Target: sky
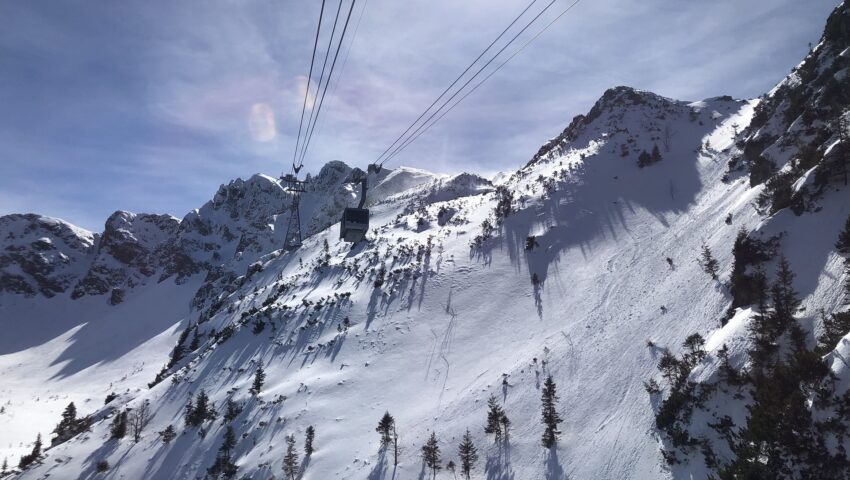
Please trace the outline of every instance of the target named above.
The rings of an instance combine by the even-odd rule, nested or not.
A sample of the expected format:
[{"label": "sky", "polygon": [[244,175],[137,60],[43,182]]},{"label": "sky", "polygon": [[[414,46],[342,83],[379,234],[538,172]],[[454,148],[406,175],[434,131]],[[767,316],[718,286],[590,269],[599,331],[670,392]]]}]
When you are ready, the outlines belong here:
[{"label": "sky", "polygon": [[[101,231],[105,219],[115,210],[171,214],[180,218],[210,199],[220,184],[259,172],[274,175],[291,169],[321,0],[150,0],[143,2],[95,2],[80,0],[49,1],[0,1],[0,214],[31,212],[61,218],[93,231]],[[769,90],[790,71],[819,39],[826,19],[838,0],[583,0],[442,120],[385,166],[410,166],[448,174],[468,171],[488,175],[522,166],[546,140],[558,134],[576,114],[586,113],[607,88],[623,84],[685,101],[723,95],[751,99]],[[362,168],[374,161],[463,70],[530,2],[526,0],[356,0],[349,29],[306,157],[304,171],[316,173],[326,161],[339,160]],[[574,0],[556,0],[550,9],[516,41],[519,46]],[[340,0],[326,0],[326,20],[334,15]],[[540,11],[550,0],[538,0],[530,11]],[[319,43],[320,63],[327,40],[324,34]],[[343,0],[343,15],[352,0]]]}]

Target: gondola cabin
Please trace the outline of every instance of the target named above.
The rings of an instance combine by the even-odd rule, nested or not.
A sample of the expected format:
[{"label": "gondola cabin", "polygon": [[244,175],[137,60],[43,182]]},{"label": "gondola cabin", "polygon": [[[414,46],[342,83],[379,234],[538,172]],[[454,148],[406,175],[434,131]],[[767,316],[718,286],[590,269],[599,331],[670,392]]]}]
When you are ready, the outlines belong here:
[{"label": "gondola cabin", "polygon": [[364,238],[369,226],[369,210],[364,208],[345,208],[340,224],[340,239],[349,242],[356,243],[360,241]]}]

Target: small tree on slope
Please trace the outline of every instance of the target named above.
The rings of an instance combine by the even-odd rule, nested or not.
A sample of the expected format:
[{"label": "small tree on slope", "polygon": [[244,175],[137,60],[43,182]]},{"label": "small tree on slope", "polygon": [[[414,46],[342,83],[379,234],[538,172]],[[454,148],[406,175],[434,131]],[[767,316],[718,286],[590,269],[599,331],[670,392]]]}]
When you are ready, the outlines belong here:
[{"label": "small tree on slope", "polygon": [[718,279],[719,262],[714,258],[712,253],[708,245],[704,244],[702,246],[702,254],[701,258],[700,263],[704,271],[710,275],[714,281]]},{"label": "small tree on slope", "polygon": [[222,444],[217,455],[215,463],[207,470],[208,474],[215,478],[221,478],[230,479],[236,476],[237,467],[232,460],[232,451],[236,444],[236,437],[232,426],[228,425],[224,435]]},{"label": "small tree on slope", "polygon": [[431,470],[432,474],[432,478],[436,478],[436,473],[442,468],[441,464],[440,451],[437,438],[435,432],[432,431],[428,441],[422,447],[422,454],[423,460],[427,468]]},{"label": "small tree on slope", "polygon": [[395,421],[392,415],[387,411],[380,420],[376,430],[381,436],[381,447],[384,448],[389,445],[392,440],[392,433]]},{"label": "small tree on slope", "polygon": [[305,434],[305,444],[304,448],[306,456],[311,456],[314,451],[313,443],[315,435],[315,428],[311,425],[307,427]]},{"label": "small tree on slope", "polygon": [[558,424],[563,422],[557,411],[557,402],[559,398],[556,393],[556,385],[550,374],[545,381],[541,399],[542,403],[542,422],[545,426],[545,430],[542,439],[542,445],[546,448],[552,448],[557,442],[558,436],[561,432],[557,429]]},{"label": "small tree on slope", "polygon": [[286,437],[287,447],[287,451],[284,458],[283,465],[284,474],[288,480],[295,480],[299,467],[299,460],[297,451],[295,447],[295,438],[293,434]]},{"label": "small tree on slope", "polygon": [[257,369],[255,375],[252,387],[250,391],[255,395],[259,395],[262,389],[265,379],[265,373],[263,367],[263,363],[264,362],[260,361]]},{"label": "small tree on slope", "polygon": [[471,435],[468,429],[467,429],[461,443],[458,448],[458,455],[460,460],[462,473],[466,476],[467,480],[470,480],[470,473],[478,460],[477,450],[473,443]]},{"label": "small tree on slope", "polygon": [[501,420],[503,413],[503,409],[499,406],[495,396],[491,395],[488,400],[488,411],[486,425],[484,431],[488,434],[493,434],[497,443],[502,437],[502,431]]}]

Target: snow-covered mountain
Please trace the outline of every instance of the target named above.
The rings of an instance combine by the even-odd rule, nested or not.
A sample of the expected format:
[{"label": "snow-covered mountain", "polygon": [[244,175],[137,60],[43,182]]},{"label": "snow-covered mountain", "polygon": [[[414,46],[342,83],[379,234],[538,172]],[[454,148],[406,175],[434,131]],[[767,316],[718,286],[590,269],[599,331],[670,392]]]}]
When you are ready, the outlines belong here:
[{"label": "snow-covered mountain", "polygon": [[[344,207],[357,202],[353,168],[337,161],[323,166],[301,198],[301,215],[308,237],[299,251],[281,251],[291,198],[278,179],[260,174],[222,186],[211,201],[182,218],[115,212],[98,235],[37,214],[0,217],[0,386],[0,454],[15,466],[41,432],[46,446],[67,405],[73,401],[78,419],[64,423],[56,443],[14,478],[203,478],[219,458],[234,462],[238,478],[282,478],[288,435],[295,435],[301,459],[298,479],[428,478],[419,450],[433,432],[447,464],[468,429],[480,453],[472,478],[507,479],[733,478],[755,464],[788,478],[831,478],[846,474],[847,425],[842,402],[822,399],[847,397],[847,329],[831,320],[845,309],[848,253],[835,248],[850,212],[850,189],[843,183],[838,123],[847,110],[850,5],[846,1],[831,15],[822,41],[795,71],[762,99],[743,100],[721,97],[686,103],[626,87],[612,88],[516,171],[489,180],[472,173],[446,177],[404,167],[370,174],[371,232],[356,247],[339,241],[335,223]],[[786,361],[765,369],[757,360],[759,325],[782,309],[749,287],[782,271],[783,257],[796,276],[791,284],[802,304],[770,340],[780,358],[806,358],[821,377],[777,376]],[[543,383],[549,375],[557,384],[560,439],[554,449],[541,448],[540,406]],[[781,383],[799,394],[793,431],[764,403],[764,386]],[[491,395],[511,420],[509,440],[498,442],[483,431]],[[386,411],[394,415],[400,452],[381,448],[376,426]],[[127,409],[131,420],[147,409],[151,418],[138,437],[112,438]],[[816,444],[819,452],[784,450],[787,437],[770,444],[759,434],[803,432],[793,445]],[[185,414],[204,391],[217,418]],[[304,435],[313,426],[315,452],[304,458]],[[716,280],[707,271],[706,251],[716,262]],[[815,477],[814,463],[837,465]],[[252,391],[260,368],[265,376],[258,392]],[[754,423],[768,417],[772,430]]]}]

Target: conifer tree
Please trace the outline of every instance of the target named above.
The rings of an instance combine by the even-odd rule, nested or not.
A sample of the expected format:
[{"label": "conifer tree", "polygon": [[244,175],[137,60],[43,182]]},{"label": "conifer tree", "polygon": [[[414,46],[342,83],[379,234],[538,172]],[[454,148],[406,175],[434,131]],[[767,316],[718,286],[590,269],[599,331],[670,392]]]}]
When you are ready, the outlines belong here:
[{"label": "conifer tree", "polygon": [[209,399],[205,391],[202,388],[195,398],[194,403],[190,400],[186,407],[185,420],[187,426],[198,426],[207,420],[215,420],[217,416],[216,412],[210,404]]},{"label": "conifer tree", "polygon": [[850,332],[850,311],[841,312],[830,315],[829,316],[821,309],[822,327],[823,332],[818,338],[818,346],[817,351],[822,355],[826,354],[834,349],[845,335]]},{"label": "conifer tree", "polygon": [[558,424],[563,422],[557,411],[557,402],[559,399],[556,393],[556,385],[551,375],[549,375],[544,383],[541,400],[542,402],[542,421],[545,426],[545,430],[542,439],[542,445],[546,448],[552,448],[557,442],[558,436],[561,432],[557,429]]},{"label": "conifer tree", "polygon": [[8,469],[8,463],[7,458],[4,458],[2,465],[2,466],[0,469],[0,475],[4,475],[7,473]]},{"label": "conifer tree", "polygon": [[122,411],[115,414],[110,429],[110,434],[111,438],[116,439],[120,439],[124,437],[127,433],[128,421],[128,414],[126,411]]},{"label": "conifer tree", "polygon": [[503,414],[503,410],[499,405],[495,396],[491,394],[488,400],[488,409],[487,420],[484,431],[488,434],[493,434],[497,442],[501,440],[502,436],[501,419]]},{"label": "conifer tree", "polygon": [[260,361],[257,368],[251,390],[250,391],[255,395],[259,395],[262,389],[265,379],[265,373],[263,367],[263,363],[264,362]]},{"label": "conifer tree", "polygon": [[458,448],[458,454],[461,466],[461,470],[468,480],[470,479],[470,473],[478,460],[477,450],[473,442],[469,430],[467,429],[461,443]]},{"label": "conifer tree", "polygon": [[432,478],[436,478],[436,473],[442,468],[440,455],[440,451],[436,434],[433,430],[426,444],[422,446],[422,456],[427,468],[431,470],[432,474]]},{"label": "conifer tree", "polygon": [[196,351],[199,347],[200,343],[200,339],[197,326],[194,329],[194,331],[193,336],[189,347],[190,351]]},{"label": "conifer tree", "polygon": [[307,427],[305,434],[305,444],[304,448],[306,456],[311,456],[314,451],[313,443],[315,435],[315,428],[311,425]]},{"label": "conifer tree", "polygon": [[652,159],[652,163],[656,163],[662,160],[662,156],[661,156],[659,148],[656,143],[653,147],[651,155]]},{"label": "conifer tree", "polygon": [[299,460],[297,451],[295,447],[296,442],[293,434],[286,437],[287,447],[287,451],[284,458],[283,467],[284,473],[287,479],[288,480],[295,480],[299,467]]},{"label": "conifer tree", "polygon": [[158,433],[165,444],[169,443],[176,438],[176,433],[174,428],[172,425],[168,425],[165,429],[159,432]]},{"label": "conifer tree", "polygon": [[30,466],[31,464],[40,459],[42,446],[41,434],[39,433],[33,446],[31,453],[26,455],[22,456],[19,462],[19,468],[24,469]]},{"label": "conifer tree", "polygon": [[710,275],[712,279],[717,280],[718,276],[719,262],[714,258],[710,249],[707,244],[702,244],[702,254],[700,262],[702,267],[704,271]]},{"label": "conifer tree", "polygon": [[232,460],[232,451],[236,445],[236,437],[232,426],[228,425],[225,432],[222,443],[217,455],[215,463],[206,471],[214,478],[221,478],[230,479],[236,476],[237,467]]},{"label": "conifer tree", "polygon": [[387,411],[380,420],[376,430],[381,436],[381,447],[384,448],[392,441],[392,436],[391,434],[393,430],[395,422],[393,416]]},{"label": "conifer tree", "polygon": [[224,418],[225,422],[231,422],[240,414],[242,410],[242,406],[231,398],[228,398],[226,402]]},{"label": "conifer tree", "polygon": [[849,215],[846,221],[845,220],[845,225],[842,231],[840,232],[838,240],[836,244],[836,248],[839,253],[846,255],[850,255],[850,217]]},{"label": "conifer tree", "polygon": [[509,434],[511,423],[504,410],[501,415],[500,421],[502,428],[503,437],[506,442],[510,441],[509,440]]}]

